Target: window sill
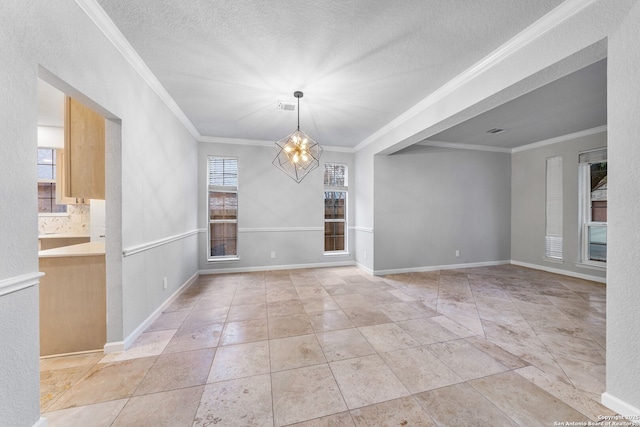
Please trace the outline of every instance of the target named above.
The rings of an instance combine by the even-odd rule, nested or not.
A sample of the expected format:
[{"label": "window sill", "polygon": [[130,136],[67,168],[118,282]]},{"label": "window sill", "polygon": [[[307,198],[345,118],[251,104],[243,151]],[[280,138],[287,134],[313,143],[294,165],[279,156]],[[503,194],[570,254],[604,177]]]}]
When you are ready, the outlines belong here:
[{"label": "window sill", "polygon": [[562,259],[553,258],[543,257],[543,261],[559,264],[564,264],[564,260]]},{"label": "window sill", "polygon": [[606,272],[606,264],[600,263],[576,262],[575,264],[577,267],[589,269]]},{"label": "window sill", "polygon": [[227,257],[225,258],[211,258],[207,260],[207,262],[218,263],[223,262],[238,261],[241,259],[238,257]]},{"label": "window sill", "polygon": [[349,252],[345,251],[341,251],[343,252],[324,252],[323,255],[326,256],[346,256],[350,255]]}]

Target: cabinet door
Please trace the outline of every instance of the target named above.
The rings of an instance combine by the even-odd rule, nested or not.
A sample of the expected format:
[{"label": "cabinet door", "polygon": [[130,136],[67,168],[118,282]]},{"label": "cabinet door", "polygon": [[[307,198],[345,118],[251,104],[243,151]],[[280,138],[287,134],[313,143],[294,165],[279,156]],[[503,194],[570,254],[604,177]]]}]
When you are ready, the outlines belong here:
[{"label": "cabinet door", "polygon": [[84,204],[89,202],[81,198],[67,197],[65,195],[66,184],[65,163],[64,159],[65,155],[64,150],[56,150],[57,161],[58,163],[56,167],[56,204],[62,205],[79,204]]},{"label": "cabinet door", "polygon": [[105,195],[105,126],[104,117],[70,97],[65,97],[65,153],[64,157],[65,189],[65,197],[92,199],[104,199]]}]

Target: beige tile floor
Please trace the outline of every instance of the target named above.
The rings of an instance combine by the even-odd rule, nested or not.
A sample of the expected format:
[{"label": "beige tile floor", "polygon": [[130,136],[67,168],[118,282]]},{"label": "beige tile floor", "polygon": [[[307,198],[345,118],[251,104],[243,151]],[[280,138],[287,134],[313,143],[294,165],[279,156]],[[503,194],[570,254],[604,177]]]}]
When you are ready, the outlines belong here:
[{"label": "beige tile floor", "polygon": [[598,403],[605,384],[605,288],[602,284],[511,266],[500,266],[373,277],[354,267],[332,268],[202,276],[153,323],[126,352],[107,355],[94,353],[41,360],[41,409],[50,426],[370,426],[537,426],[569,421],[597,421],[599,416],[613,413]]}]

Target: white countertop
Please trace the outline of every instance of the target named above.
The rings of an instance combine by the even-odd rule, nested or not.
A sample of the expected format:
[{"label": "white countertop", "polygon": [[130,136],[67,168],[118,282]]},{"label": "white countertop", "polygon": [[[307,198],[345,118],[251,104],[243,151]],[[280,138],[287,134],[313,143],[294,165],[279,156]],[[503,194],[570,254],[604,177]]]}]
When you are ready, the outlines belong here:
[{"label": "white countertop", "polygon": [[67,246],[39,251],[39,257],[63,257],[84,256],[105,255],[105,242],[89,242],[80,244]]},{"label": "white countertop", "polygon": [[37,237],[40,239],[44,239],[65,238],[89,238],[91,234],[87,233],[73,233],[69,232],[67,233],[55,233],[41,234]]}]

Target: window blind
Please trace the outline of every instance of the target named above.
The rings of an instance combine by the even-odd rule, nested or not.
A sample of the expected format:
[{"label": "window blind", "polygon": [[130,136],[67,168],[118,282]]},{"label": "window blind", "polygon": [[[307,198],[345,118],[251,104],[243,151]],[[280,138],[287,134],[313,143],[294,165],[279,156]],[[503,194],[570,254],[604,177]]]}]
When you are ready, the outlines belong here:
[{"label": "window blind", "polygon": [[546,159],[546,225],[545,248],[545,257],[553,259],[563,259],[563,202],[562,179],[562,157],[552,157]]},{"label": "window blind", "polygon": [[326,163],[325,165],[324,180],[324,185],[332,187],[347,187],[347,173],[346,175],[347,165]]},{"label": "window blind", "polygon": [[606,147],[601,149],[586,151],[579,154],[579,164],[592,163],[598,163],[602,162],[607,161],[607,151]]},{"label": "window blind", "polygon": [[237,187],[238,183],[238,167],[236,158],[214,157],[208,157],[209,167],[209,185],[220,187]]}]

